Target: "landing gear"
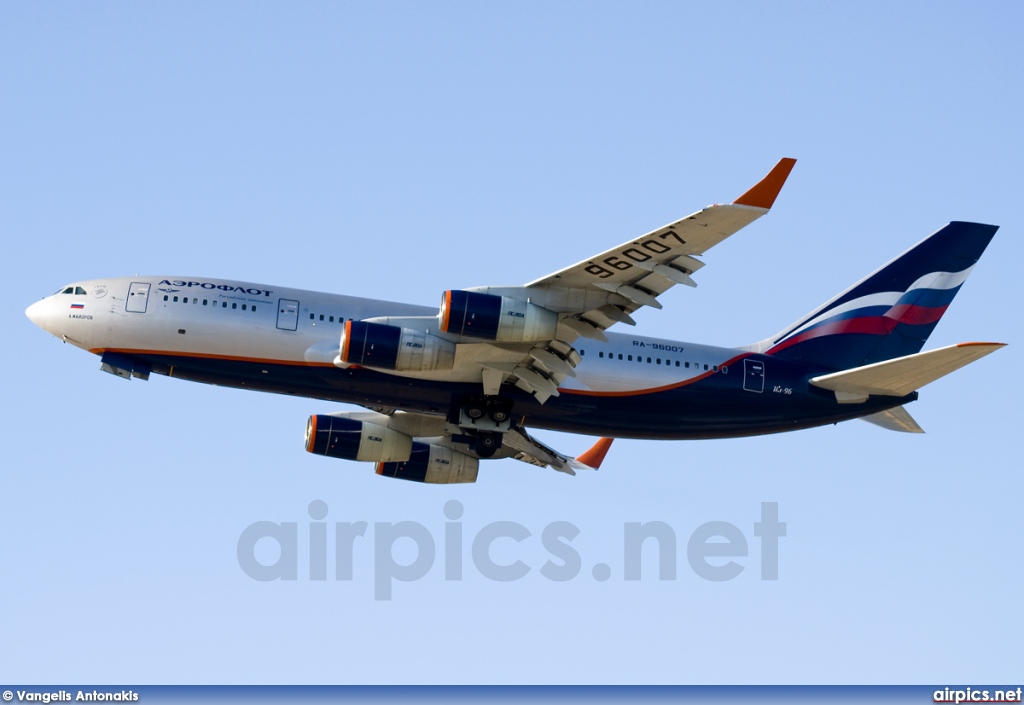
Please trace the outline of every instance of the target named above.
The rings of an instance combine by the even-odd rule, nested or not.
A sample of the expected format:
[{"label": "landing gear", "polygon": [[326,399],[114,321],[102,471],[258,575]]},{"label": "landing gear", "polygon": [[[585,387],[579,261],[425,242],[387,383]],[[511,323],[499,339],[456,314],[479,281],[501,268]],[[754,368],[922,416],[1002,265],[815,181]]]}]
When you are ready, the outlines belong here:
[{"label": "landing gear", "polygon": [[511,400],[496,396],[462,398],[453,405],[449,418],[450,422],[458,425],[464,434],[462,437],[476,455],[482,458],[492,458],[502,446],[503,434],[511,429],[512,409]]},{"label": "landing gear", "polygon": [[493,432],[478,432],[472,449],[482,458],[490,458],[501,448],[502,442],[502,434]]},{"label": "landing gear", "polygon": [[489,397],[475,397],[462,400],[460,405],[452,410],[450,421],[457,424],[465,430],[491,431],[502,433],[510,429],[512,410],[512,401],[496,396]]}]

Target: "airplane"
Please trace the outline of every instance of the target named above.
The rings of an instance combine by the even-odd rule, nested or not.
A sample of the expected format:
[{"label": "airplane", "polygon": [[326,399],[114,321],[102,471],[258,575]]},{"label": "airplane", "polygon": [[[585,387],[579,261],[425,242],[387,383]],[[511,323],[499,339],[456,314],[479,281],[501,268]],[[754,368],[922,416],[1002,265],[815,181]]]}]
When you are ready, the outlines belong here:
[{"label": "airplane", "polygon": [[[904,406],[918,398],[919,388],[1004,346],[999,343],[963,343],[921,353],[925,342],[997,230],[997,226],[953,221],[775,335],[744,347],[728,348],[608,332],[614,324],[636,325],[631,314],[643,307],[663,308],[659,297],[676,284],[693,287],[707,251],[771,210],[796,161],[785,157],[761,180],[732,203],[711,206],[578,263],[521,286],[487,286],[445,291],[436,308],[219,279],[160,275],[88,280],[71,284],[28,307],[26,314],[33,323],[61,340],[100,356],[102,370],[122,378],[148,380],[151,373],[192,381],[360,405],[365,410],[312,414],[306,425],[306,451],[327,457],[375,463],[379,475],[432,484],[476,482],[481,459],[511,458],[568,473],[600,467],[613,439],[704,439],[748,436],[809,428],[859,418],[894,431],[922,432]],[[600,437],[592,448],[574,459],[531,436],[531,429],[547,429]]]}]

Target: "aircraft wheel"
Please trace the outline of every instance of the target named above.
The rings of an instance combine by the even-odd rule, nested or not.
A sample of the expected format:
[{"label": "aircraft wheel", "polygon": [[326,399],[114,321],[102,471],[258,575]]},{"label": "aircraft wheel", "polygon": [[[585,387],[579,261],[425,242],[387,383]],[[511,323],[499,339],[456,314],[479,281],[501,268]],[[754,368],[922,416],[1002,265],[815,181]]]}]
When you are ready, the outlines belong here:
[{"label": "aircraft wheel", "polygon": [[490,433],[480,433],[477,437],[474,448],[475,452],[482,458],[487,458],[492,457],[501,446],[501,438],[500,434]]}]

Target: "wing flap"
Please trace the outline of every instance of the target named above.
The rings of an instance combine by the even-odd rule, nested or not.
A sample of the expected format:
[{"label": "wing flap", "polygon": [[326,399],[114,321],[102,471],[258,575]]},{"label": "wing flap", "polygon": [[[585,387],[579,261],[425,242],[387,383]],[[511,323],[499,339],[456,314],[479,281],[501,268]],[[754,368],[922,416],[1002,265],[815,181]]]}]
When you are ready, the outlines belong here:
[{"label": "wing flap", "polygon": [[1004,343],[963,343],[930,351],[906,356],[813,378],[809,382],[816,386],[836,392],[839,399],[853,402],[865,400],[868,395],[904,396],[946,375],[1003,347]]}]

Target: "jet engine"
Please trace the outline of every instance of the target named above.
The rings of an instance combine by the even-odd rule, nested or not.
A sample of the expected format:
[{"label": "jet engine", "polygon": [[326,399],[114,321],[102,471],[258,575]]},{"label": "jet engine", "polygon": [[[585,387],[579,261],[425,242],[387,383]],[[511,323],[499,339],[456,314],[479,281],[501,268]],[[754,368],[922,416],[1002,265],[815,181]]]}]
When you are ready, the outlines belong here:
[{"label": "jet engine", "polygon": [[389,462],[409,460],[415,445],[410,436],[380,425],[341,416],[323,415],[314,415],[308,419],[306,433],[306,450],[310,453],[351,460],[377,462]]},{"label": "jet engine", "polygon": [[344,363],[397,371],[450,370],[454,365],[455,344],[425,332],[407,328],[363,321],[347,321],[340,342],[340,360]]},{"label": "jet engine", "polygon": [[528,342],[553,339],[558,323],[558,315],[554,312],[526,301],[506,296],[459,290],[450,290],[443,293],[440,314],[440,330],[450,334],[504,342]]},{"label": "jet engine", "polygon": [[411,481],[436,484],[473,483],[478,479],[479,460],[447,447],[415,441],[412,444],[412,450],[408,460],[393,462],[378,462],[376,469],[377,474]]}]

